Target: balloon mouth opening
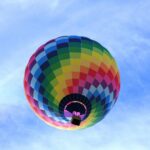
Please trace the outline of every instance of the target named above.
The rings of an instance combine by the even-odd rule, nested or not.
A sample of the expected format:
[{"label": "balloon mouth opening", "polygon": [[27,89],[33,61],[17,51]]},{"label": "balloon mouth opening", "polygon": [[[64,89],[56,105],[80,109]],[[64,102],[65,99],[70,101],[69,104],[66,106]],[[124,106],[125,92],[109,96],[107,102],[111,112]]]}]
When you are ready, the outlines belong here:
[{"label": "balloon mouth opening", "polygon": [[80,94],[71,94],[66,96],[61,100],[61,101],[59,105],[59,109],[60,113],[65,120],[69,122],[73,125],[75,125],[79,126],[83,120],[85,120],[87,118],[91,111],[91,104],[89,100],[84,96]]},{"label": "balloon mouth opening", "polygon": [[71,102],[67,103],[64,109],[64,113],[65,117],[70,117],[72,118],[71,121],[72,124],[77,125],[79,126],[81,122],[82,119],[86,116],[87,112],[87,108],[85,104],[79,101],[75,100],[72,100],[74,101],[69,101]]}]

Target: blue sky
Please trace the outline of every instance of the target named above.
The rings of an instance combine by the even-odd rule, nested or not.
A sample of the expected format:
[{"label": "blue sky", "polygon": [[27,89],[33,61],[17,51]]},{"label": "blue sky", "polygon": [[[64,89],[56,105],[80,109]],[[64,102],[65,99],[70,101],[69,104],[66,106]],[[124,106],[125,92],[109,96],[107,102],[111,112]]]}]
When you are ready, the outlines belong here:
[{"label": "blue sky", "polygon": [[[79,150],[83,149],[90,150],[128,150],[126,149],[146,150],[150,150],[150,93],[150,79],[149,75],[150,69],[150,15],[150,0],[128,0],[124,1],[120,0],[81,0],[47,0],[43,1],[37,0],[5,0],[0,2],[0,90],[0,149],[5,150],[11,149],[12,150],[47,150],[51,149],[56,150]],[[81,131],[64,131],[53,128],[47,125],[34,115],[28,104],[24,95],[23,82],[24,70],[30,56],[38,47],[49,39],[57,37],[63,35],[80,35],[89,37],[98,41],[108,49],[116,59],[118,64],[121,76],[121,90],[118,101],[112,111],[108,114],[104,120],[92,127]]]}]

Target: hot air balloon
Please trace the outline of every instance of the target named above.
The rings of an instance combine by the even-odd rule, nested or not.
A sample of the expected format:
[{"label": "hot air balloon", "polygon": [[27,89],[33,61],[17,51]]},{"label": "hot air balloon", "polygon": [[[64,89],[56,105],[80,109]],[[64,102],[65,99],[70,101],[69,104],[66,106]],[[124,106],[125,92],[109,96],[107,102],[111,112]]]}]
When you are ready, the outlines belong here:
[{"label": "hot air balloon", "polygon": [[35,114],[45,122],[49,125],[60,129],[73,130],[81,129],[89,127],[97,123],[102,120],[105,116],[112,108],[117,100],[120,88],[120,77],[117,65],[114,58],[112,56],[109,51],[96,41],[86,37],[78,36],[62,36],[51,40],[40,46],[30,58],[25,70],[24,81],[24,86],[25,94],[30,105]]}]

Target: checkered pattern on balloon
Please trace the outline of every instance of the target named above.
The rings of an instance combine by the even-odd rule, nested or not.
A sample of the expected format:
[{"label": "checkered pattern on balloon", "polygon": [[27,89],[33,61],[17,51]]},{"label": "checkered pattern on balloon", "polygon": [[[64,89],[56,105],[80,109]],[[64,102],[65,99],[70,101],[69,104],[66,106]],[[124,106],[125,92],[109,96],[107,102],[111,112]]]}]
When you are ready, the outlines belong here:
[{"label": "checkered pattern on balloon", "polygon": [[[75,36],[63,36],[49,41],[43,45],[39,47],[35,53],[31,57],[28,63],[25,71],[24,82],[25,93],[29,103],[34,112],[45,122],[50,125],[61,129],[65,129],[72,130],[85,128],[93,125],[103,119],[107,113],[111,110],[117,99],[119,93],[120,87],[120,81],[119,72],[116,63],[114,59],[107,49],[95,41],[85,37]],[[71,123],[71,120],[73,116],[80,118],[81,124],[78,126]]]}]

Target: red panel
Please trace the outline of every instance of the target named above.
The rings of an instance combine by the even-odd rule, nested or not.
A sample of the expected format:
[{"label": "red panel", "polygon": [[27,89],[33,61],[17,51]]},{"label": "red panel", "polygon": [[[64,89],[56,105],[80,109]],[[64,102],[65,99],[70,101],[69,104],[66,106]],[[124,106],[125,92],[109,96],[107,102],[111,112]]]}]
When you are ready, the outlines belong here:
[{"label": "red panel", "polygon": [[103,78],[105,75],[106,74],[102,68],[99,68],[98,72]]},{"label": "red panel", "polygon": [[107,74],[111,81],[112,79],[113,81],[114,77],[113,74],[111,70],[109,70]]},{"label": "red panel", "polygon": [[73,83],[73,86],[79,85],[79,80],[77,79],[72,79]]},{"label": "red panel", "polygon": [[96,75],[96,71],[92,70],[94,69],[89,69],[89,70],[88,74],[93,77]]},{"label": "red panel", "polygon": [[90,69],[84,66],[81,66],[80,68],[80,72],[86,73],[87,74],[89,70]]},{"label": "red panel", "polygon": [[81,80],[85,80],[87,76],[87,74],[81,72],[80,74],[80,78]]}]

